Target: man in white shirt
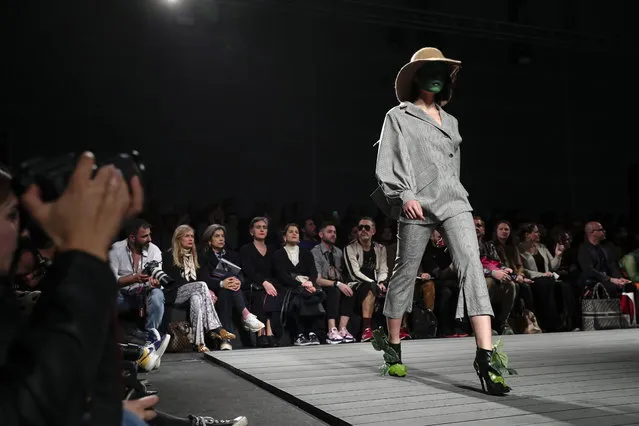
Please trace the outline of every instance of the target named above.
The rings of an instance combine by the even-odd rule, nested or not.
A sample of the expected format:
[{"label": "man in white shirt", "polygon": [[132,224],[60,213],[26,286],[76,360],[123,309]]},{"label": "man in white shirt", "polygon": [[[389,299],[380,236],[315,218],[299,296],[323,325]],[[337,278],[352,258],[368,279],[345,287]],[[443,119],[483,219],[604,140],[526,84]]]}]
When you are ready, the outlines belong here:
[{"label": "man in white shirt", "polygon": [[117,279],[119,290],[117,304],[120,311],[139,310],[141,314],[146,314],[146,322],[145,326],[150,341],[154,343],[162,339],[157,331],[163,319],[165,297],[158,280],[142,272],[145,266],[152,261],[156,261],[161,268],[162,254],[160,249],[151,242],[151,226],[143,220],[137,218],[127,229],[127,239],[114,243],[109,253],[110,266]]}]

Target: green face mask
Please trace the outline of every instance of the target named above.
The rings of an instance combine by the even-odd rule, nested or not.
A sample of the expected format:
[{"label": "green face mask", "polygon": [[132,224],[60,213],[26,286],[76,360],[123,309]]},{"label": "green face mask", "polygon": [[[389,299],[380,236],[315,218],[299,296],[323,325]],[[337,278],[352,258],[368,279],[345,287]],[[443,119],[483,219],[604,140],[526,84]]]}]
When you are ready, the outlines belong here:
[{"label": "green face mask", "polygon": [[432,62],[424,65],[417,71],[415,79],[420,90],[437,94],[443,91],[449,79],[449,70],[447,65],[441,62]]}]

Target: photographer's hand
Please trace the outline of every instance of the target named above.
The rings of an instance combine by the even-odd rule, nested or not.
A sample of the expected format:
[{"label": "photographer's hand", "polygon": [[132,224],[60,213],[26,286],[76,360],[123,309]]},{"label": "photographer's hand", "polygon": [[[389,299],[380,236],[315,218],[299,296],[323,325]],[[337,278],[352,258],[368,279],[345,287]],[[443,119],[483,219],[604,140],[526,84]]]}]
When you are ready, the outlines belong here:
[{"label": "photographer's hand", "polygon": [[122,219],[136,215],[143,209],[143,191],[139,179],[135,176],[131,181],[131,196],[120,171],[112,166],[101,167],[97,173],[96,177],[92,179],[93,167],[95,163],[93,153],[84,153],[80,158],[67,187],[63,194],[54,202],[42,202],[39,187],[31,185],[22,197],[22,201],[33,218],[38,222],[51,238],[60,251],[77,250],[86,252],[106,261],[109,247],[120,228]]},{"label": "photographer's hand", "polygon": [[151,277],[148,280],[149,285],[154,288],[158,288],[160,287],[160,283],[158,279]]}]

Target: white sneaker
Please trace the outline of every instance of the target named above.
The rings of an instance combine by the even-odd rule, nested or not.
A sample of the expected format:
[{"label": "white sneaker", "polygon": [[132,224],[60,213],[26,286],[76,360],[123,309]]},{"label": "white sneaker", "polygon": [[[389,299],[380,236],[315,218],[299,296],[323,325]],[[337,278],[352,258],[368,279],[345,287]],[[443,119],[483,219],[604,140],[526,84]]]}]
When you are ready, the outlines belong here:
[{"label": "white sneaker", "polygon": [[143,349],[143,355],[138,359],[137,364],[140,368],[148,372],[158,368],[158,364],[160,359],[153,347],[154,346],[145,346]]},{"label": "white sneaker", "polygon": [[248,426],[248,419],[244,416],[240,416],[233,419],[217,419],[210,417],[202,416],[198,416],[188,415],[192,426],[204,426],[208,425],[231,426]]},{"label": "white sneaker", "polygon": [[253,332],[258,332],[264,328],[265,326],[262,322],[258,320],[256,316],[253,314],[249,314],[243,321],[245,330],[247,330]]},{"label": "white sneaker", "polygon": [[223,340],[220,345],[220,350],[233,350],[232,345],[229,340]]},{"label": "white sneaker", "polygon": [[343,343],[344,340],[337,329],[337,328],[333,327],[330,331],[327,336],[326,342],[329,344],[338,344]]}]

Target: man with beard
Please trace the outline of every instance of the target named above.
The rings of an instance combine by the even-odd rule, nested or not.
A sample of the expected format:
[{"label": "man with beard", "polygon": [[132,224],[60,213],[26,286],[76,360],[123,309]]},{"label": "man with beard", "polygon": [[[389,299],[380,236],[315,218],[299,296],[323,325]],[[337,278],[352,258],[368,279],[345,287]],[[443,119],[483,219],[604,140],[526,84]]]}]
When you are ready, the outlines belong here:
[{"label": "man with beard", "polygon": [[161,337],[157,330],[161,323],[164,313],[164,304],[165,300],[163,292],[157,279],[143,273],[144,268],[148,262],[155,261],[161,266],[162,260],[162,254],[160,249],[151,242],[151,225],[140,219],[136,219],[126,228],[127,238],[113,244],[109,253],[110,266],[116,276],[119,287],[117,303],[120,311],[139,310],[141,315],[146,315],[145,328],[148,336],[147,340],[153,343],[157,350],[169,343],[166,339]]},{"label": "man with beard", "polygon": [[[340,281],[344,278],[342,273],[343,257],[343,252],[334,245],[337,239],[336,228],[333,224],[324,224],[320,229],[319,235],[322,242],[311,249],[318,274],[317,283],[323,288],[326,294],[325,307],[328,319],[327,344],[351,343],[355,341],[354,337],[348,332],[347,327],[349,320],[353,313],[355,299],[353,291],[349,285]],[[335,326],[339,316],[339,329]]]},{"label": "man with beard", "polygon": [[382,244],[371,241],[376,231],[374,221],[369,217],[363,217],[359,222],[357,229],[357,239],[345,248],[345,263],[352,281],[359,282],[354,287],[357,294],[357,299],[362,302],[362,313],[363,331],[360,341],[365,342],[372,340],[372,318],[374,311],[376,297],[383,297],[386,293],[386,282],[388,277],[387,256],[386,249]]}]

